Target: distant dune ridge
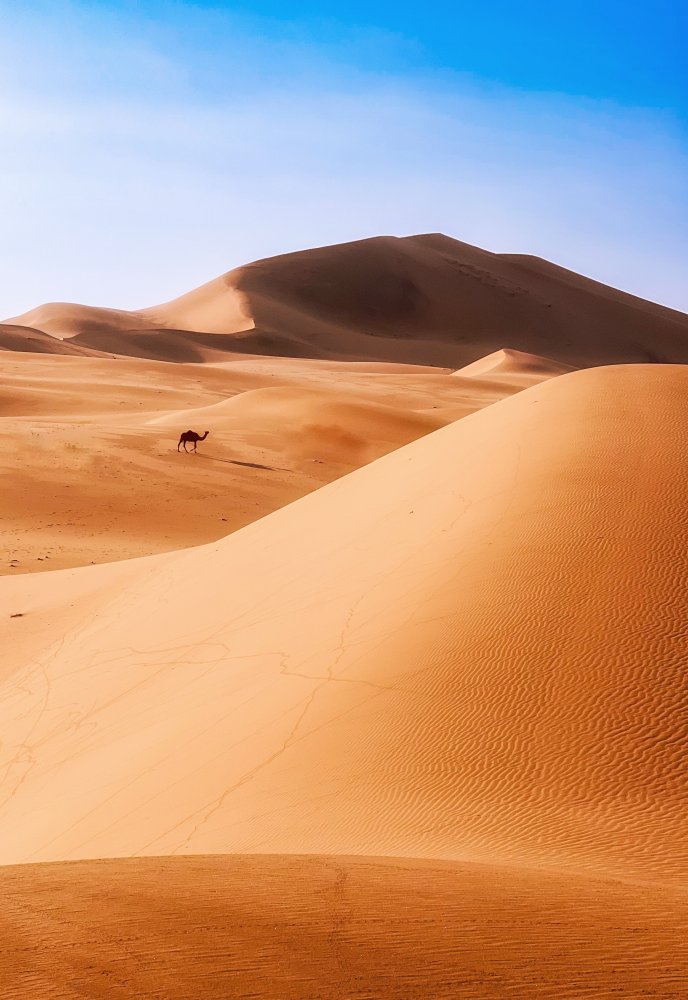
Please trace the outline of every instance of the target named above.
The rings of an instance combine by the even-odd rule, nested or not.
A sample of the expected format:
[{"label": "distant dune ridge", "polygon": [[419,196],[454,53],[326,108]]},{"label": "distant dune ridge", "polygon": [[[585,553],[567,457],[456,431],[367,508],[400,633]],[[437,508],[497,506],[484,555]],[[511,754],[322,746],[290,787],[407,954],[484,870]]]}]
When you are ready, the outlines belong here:
[{"label": "distant dune ridge", "polygon": [[132,312],[59,303],[47,304],[6,322],[35,328],[93,350],[161,360],[216,360],[223,352],[240,351],[259,354],[341,359],[359,358],[461,367],[504,347],[546,357],[577,367],[626,362],[688,362],[688,318],[683,314],[629,295],[532,256],[491,253],[439,234],[400,238],[382,237],[283,255],[242,266],[168,303]]},{"label": "distant dune ridge", "polygon": [[[437,235],[367,240],[255,262],[161,306],[130,312],[52,303],[0,326],[0,419],[3,430],[0,561],[0,994],[9,1000],[156,997],[209,1000],[259,996],[269,1000],[453,1000],[683,999],[688,989],[687,503],[688,499],[688,318],[532,258],[492,254]],[[210,431],[196,455],[177,454],[179,432]]]}]

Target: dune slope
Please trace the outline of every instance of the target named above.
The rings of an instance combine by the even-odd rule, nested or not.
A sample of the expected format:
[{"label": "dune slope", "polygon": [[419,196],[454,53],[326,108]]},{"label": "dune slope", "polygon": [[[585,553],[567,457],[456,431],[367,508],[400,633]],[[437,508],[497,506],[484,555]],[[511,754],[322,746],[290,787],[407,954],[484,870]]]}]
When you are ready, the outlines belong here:
[{"label": "dune slope", "polygon": [[470,859],[487,863],[530,863],[646,878],[680,878],[686,875],[685,666],[688,650],[681,623],[687,615],[685,522],[688,374],[684,368],[630,366],[573,373],[531,389],[436,432],[213,545],[140,563],[140,578],[108,584],[111,566],[86,571],[98,593],[77,627],[67,598],[64,627],[54,605],[36,650],[35,625],[47,573],[18,592],[10,579],[0,581],[3,626],[12,641],[0,691],[4,774],[0,858],[3,862],[122,855],[241,851],[397,855]]}]

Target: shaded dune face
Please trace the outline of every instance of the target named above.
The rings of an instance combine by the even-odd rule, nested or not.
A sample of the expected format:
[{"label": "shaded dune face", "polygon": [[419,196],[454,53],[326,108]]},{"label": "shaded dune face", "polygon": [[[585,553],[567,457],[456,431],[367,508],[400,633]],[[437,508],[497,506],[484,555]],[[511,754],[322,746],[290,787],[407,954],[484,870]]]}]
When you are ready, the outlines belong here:
[{"label": "shaded dune face", "polygon": [[[7,772],[0,855],[4,862],[108,855],[242,852],[402,855],[559,867],[644,879],[677,879],[686,875],[685,667],[688,645],[676,623],[687,616],[685,522],[688,375],[683,367],[634,366],[572,373],[538,386],[432,434],[213,545],[138,563],[125,583],[110,579],[111,567],[90,570],[94,592],[88,617],[76,626],[66,593],[63,628],[57,611],[41,619],[41,589],[24,591],[22,620],[13,621],[16,657],[6,662],[2,695],[3,759]],[[13,592],[0,581],[3,608]]]},{"label": "shaded dune face", "polygon": [[351,1000],[433,998],[552,1000],[586,996],[632,1000],[645,996],[680,1000],[688,969],[685,941],[688,930],[685,897],[668,888],[648,889],[616,882],[479,866],[373,858],[264,856],[131,859],[0,868],[3,931],[0,988],[6,1000],[30,997],[164,997],[169,1000],[260,996],[266,1000],[311,1000],[316,996]]},{"label": "shaded dune face", "polygon": [[424,262],[419,254],[407,253],[407,242],[391,238],[381,238],[282,256],[257,262],[240,269],[237,274],[237,283],[253,306],[255,321],[261,326],[261,312],[265,312],[263,323],[270,323],[269,302],[262,303],[264,296],[306,314],[325,316],[331,323],[344,327],[350,326],[382,336],[399,337],[417,331],[419,324],[432,314],[433,304],[425,288],[440,270],[438,284],[442,282],[443,260]]},{"label": "shaded dune face", "polygon": [[98,357],[100,352],[88,347],[83,347],[58,340],[42,330],[26,326],[0,323],[0,351],[39,354]]},{"label": "shaded dune face", "polygon": [[[36,327],[58,337],[76,338],[81,347],[159,360],[214,360],[229,351],[331,359],[363,359],[460,367],[505,347],[578,367],[611,363],[688,361],[688,317],[608,287],[537,258],[491,253],[439,234],[401,238],[381,237],[278,256],[240,267],[168,303],[133,312],[57,303],[48,304],[8,322]],[[206,335],[222,338],[211,344]]]}]

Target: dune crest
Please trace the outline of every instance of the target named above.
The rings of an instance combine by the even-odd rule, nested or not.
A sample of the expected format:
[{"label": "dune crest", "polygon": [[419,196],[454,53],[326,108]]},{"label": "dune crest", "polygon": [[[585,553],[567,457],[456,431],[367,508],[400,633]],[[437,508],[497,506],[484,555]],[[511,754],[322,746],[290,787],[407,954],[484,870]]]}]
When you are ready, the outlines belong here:
[{"label": "dune crest", "polygon": [[536,355],[504,348],[474,362],[452,373],[455,376],[467,378],[471,377],[506,376],[521,375],[550,378],[575,370],[572,366]]},{"label": "dune crest", "polygon": [[223,334],[247,332],[255,328],[255,324],[248,298],[240,289],[240,270],[230,272],[166,303],[142,310],[141,314],[155,325],[199,332]]}]

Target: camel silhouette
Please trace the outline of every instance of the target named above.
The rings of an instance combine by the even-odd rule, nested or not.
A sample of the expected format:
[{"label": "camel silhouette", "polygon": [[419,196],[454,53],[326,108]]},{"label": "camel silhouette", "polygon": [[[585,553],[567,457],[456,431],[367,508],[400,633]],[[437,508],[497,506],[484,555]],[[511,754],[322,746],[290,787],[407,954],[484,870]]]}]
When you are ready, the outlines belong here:
[{"label": "camel silhouette", "polygon": [[207,429],[202,435],[197,433],[192,430],[188,430],[181,434],[178,444],[178,452],[183,442],[185,452],[188,451],[187,447],[187,443],[193,443],[193,451],[197,451],[197,445],[198,441],[203,441],[208,436],[209,432]]}]

